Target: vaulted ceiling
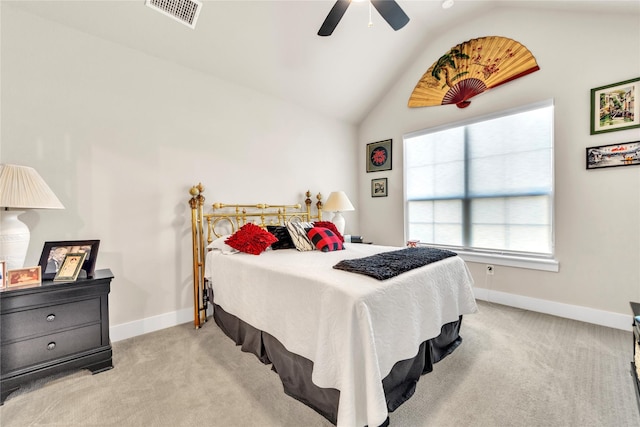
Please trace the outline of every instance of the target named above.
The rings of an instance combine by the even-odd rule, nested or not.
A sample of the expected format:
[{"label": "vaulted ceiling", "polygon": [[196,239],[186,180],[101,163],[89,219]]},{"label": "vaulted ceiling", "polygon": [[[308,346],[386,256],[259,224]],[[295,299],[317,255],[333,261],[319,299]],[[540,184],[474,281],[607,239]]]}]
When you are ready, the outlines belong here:
[{"label": "vaulted ceiling", "polygon": [[522,7],[577,10],[598,13],[607,11],[640,14],[640,1],[522,1],[456,0],[453,8],[443,9],[440,0],[397,0],[411,21],[403,28],[395,33],[374,9],[370,12],[373,26],[369,27],[369,2],[352,2],[331,37],[318,37],[317,31],[335,2],[331,0],[281,1],[205,0],[195,29],[191,29],[145,6],[144,0],[22,1],[2,0],[2,6],[14,7],[76,29],[219,78],[275,96],[332,117],[338,117],[353,123],[359,123],[407,65],[441,31],[480,14],[490,14],[496,7]]}]

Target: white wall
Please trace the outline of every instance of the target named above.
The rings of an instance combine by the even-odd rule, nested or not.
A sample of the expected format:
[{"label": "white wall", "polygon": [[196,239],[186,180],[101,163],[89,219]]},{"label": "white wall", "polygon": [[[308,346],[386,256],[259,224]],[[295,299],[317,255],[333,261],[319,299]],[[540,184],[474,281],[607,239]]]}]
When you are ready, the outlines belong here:
[{"label": "white wall", "polygon": [[[132,331],[145,332],[158,325],[191,319],[191,263],[187,190],[193,183],[204,182],[208,202],[256,201],[294,203],[306,188],[326,194],[338,187],[358,196],[351,198],[358,210],[347,213],[347,231],[382,244],[403,245],[402,134],[553,97],[556,107],[556,244],[560,273],[498,267],[490,280],[484,274],[484,265],[469,264],[478,286],[498,296],[517,296],[528,301],[550,301],[563,312],[579,307],[628,315],[628,300],[640,300],[640,166],[590,171],[584,170],[584,147],[640,140],[637,130],[589,136],[589,95],[592,88],[640,76],[640,33],[636,17],[589,15],[498,8],[490,16],[476,18],[425,42],[425,48],[358,129],[287,103],[18,11],[1,1],[0,161],[35,166],[66,206],[65,211],[32,211],[22,216],[33,231],[26,263],[37,264],[44,240],[101,239],[98,268],[111,268],[115,274],[111,297],[111,322],[121,338]],[[542,70],[472,99],[471,106],[463,110],[450,106],[410,109],[405,106],[418,79],[439,56],[461,41],[488,35],[500,35],[520,41],[534,53]],[[365,144],[393,137],[393,170],[365,174]],[[370,198],[370,180],[389,177],[389,198]],[[309,161],[312,154],[334,163],[330,171]]]},{"label": "white wall", "polygon": [[[189,188],[200,181],[205,185],[207,202],[302,203],[306,189],[327,195],[335,189],[356,193],[356,128],[245,88],[239,87],[31,15],[1,3],[2,162],[29,165],[37,169],[67,208],[62,211],[31,211],[22,216],[32,232],[26,264],[37,265],[44,242],[77,239],[101,239],[97,268],[110,268],[115,275],[110,300],[112,331],[120,325],[132,325],[130,331],[145,332],[155,327],[145,323],[166,324],[189,320],[192,313]],[[357,226],[357,216],[347,213],[347,226]],[[129,332],[123,331],[116,338],[124,338]]]},{"label": "white wall", "polygon": [[[377,243],[403,245],[403,205],[402,134],[458,121],[546,99],[553,99],[555,104],[555,197],[556,253],[561,270],[557,273],[497,266],[494,276],[485,276],[484,265],[469,263],[478,288],[495,292],[496,296],[512,295],[521,301],[553,302],[560,315],[573,308],[583,307],[606,312],[630,314],[629,300],[640,300],[640,166],[585,171],[585,147],[640,140],[639,129],[590,136],[590,89],[640,76],[640,27],[636,16],[579,14],[556,11],[551,13],[535,10],[499,8],[491,14],[452,28],[435,39],[425,40],[425,50],[407,67],[406,72],[361,125],[359,131],[360,146],[359,153],[360,233]],[[533,53],[540,67],[539,71],[472,98],[470,107],[460,109],[453,105],[409,109],[406,102],[421,76],[440,56],[457,44],[474,38],[493,35],[503,36],[519,41]],[[366,143],[393,137],[393,171],[365,174],[364,154]],[[369,194],[371,178],[389,177],[389,197],[372,199]]]}]

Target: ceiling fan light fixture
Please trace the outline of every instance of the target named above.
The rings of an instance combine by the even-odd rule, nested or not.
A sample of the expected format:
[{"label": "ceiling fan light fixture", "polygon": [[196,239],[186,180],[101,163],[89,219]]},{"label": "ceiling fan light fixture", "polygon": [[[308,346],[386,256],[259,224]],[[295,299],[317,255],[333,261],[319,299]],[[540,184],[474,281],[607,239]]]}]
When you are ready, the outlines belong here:
[{"label": "ceiling fan light fixture", "polygon": [[443,9],[447,9],[451,8],[454,4],[454,0],[443,0],[442,3],[442,7]]}]

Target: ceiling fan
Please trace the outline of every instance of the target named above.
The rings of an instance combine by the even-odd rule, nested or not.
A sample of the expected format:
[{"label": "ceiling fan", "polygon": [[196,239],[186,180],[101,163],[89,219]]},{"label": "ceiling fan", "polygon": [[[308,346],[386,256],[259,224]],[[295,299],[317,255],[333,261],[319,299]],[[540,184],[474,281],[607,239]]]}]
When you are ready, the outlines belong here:
[{"label": "ceiling fan", "polygon": [[[395,0],[370,0],[370,4],[372,4],[380,14],[395,31],[399,30],[409,22],[409,18]],[[352,0],[337,0],[324,21],[318,33],[319,36],[327,36],[331,35],[343,16]]]}]

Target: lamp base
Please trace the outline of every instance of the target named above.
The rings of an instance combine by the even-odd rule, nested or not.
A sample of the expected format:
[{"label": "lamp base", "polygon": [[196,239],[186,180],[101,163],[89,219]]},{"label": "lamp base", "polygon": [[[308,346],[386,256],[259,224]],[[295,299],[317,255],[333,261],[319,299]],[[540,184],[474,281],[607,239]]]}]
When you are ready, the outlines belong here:
[{"label": "lamp base", "polygon": [[30,239],[30,232],[27,226],[21,221],[17,217],[25,211],[3,210],[0,213],[0,261],[6,261],[6,269],[17,269],[23,267],[25,261]]},{"label": "lamp base", "polygon": [[341,213],[342,212],[336,211],[333,216],[332,221],[336,228],[340,234],[344,235],[345,225],[345,220]]}]

